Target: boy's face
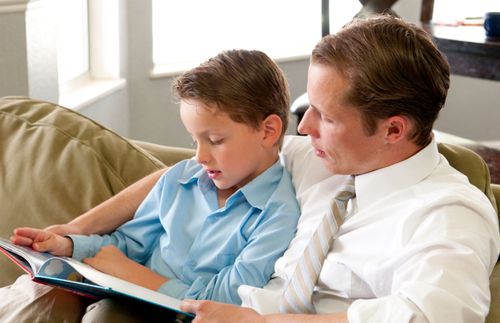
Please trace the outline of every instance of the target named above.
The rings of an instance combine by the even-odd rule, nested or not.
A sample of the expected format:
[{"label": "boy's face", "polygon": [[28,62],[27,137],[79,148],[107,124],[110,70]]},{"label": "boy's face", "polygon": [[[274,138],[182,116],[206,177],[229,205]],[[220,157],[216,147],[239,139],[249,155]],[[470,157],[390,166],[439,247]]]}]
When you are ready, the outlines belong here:
[{"label": "boy's face", "polygon": [[237,123],[230,119],[226,113],[221,112],[215,108],[197,100],[181,100],[180,107],[180,113],[183,124],[192,137],[196,144],[196,161],[201,164],[208,175],[213,181],[219,190],[228,190],[227,194],[232,193],[252,180],[269,167],[267,153],[263,143],[264,134],[263,130],[257,130],[243,123]]}]

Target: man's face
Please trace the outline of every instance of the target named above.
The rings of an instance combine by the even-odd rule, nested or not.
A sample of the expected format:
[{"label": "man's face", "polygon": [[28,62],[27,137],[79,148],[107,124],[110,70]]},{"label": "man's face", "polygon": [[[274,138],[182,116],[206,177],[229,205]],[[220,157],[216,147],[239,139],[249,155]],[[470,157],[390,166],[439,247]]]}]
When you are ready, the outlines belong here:
[{"label": "man's face", "polygon": [[327,168],[336,174],[363,174],[385,166],[383,150],[385,141],[384,131],[379,126],[373,135],[367,136],[363,129],[361,114],[356,108],[346,105],[343,99],[349,86],[348,81],[334,67],[318,64],[311,64],[308,73],[307,91],[310,105],[298,127],[300,133],[309,135],[317,156],[323,160]]}]

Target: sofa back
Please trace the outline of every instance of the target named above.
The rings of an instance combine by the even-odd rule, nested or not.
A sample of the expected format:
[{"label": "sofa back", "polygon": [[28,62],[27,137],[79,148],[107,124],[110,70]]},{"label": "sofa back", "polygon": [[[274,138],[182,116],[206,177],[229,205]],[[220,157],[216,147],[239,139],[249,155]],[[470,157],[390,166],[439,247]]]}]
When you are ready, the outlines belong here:
[{"label": "sofa back", "polygon": [[[42,228],[52,224],[67,222],[150,173],[164,167],[163,163],[143,150],[112,131],[73,111],[48,102],[16,97],[0,98],[0,204],[2,208],[0,221],[0,236],[8,239],[15,227],[30,226]],[[5,257],[0,256],[0,267],[2,271],[0,278],[0,287],[9,283],[22,272]]]}]

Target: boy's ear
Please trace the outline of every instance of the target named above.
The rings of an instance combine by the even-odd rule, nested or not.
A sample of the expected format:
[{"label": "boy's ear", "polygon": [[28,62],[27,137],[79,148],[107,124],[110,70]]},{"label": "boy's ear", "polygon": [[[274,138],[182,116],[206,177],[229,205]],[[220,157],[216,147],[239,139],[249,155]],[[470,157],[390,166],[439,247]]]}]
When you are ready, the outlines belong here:
[{"label": "boy's ear", "polygon": [[263,140],[266,147],[272,147],[277,144],[281,136],[283,125],[281,118],[275,114],[271,114],[265,118],[262,122],[261,127],[261,132],[262,130],[264,135]]}]

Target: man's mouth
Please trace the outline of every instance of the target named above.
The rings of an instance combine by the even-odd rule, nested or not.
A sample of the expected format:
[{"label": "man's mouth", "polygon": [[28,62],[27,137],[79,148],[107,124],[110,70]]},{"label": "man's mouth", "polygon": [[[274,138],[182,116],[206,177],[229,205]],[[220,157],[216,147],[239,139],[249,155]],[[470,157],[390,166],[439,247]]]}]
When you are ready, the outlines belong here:
[{"label": "man's mouth", "polygon": [[316,156],[320,157],[321,158],[325,158],[326,156],[325,152],[319,149],[315,149],[315,152]]},{"label": "man's mouth", "polygon": [[311,145],[313,146],[316,156],[317,156],[321,158],[327,157],[326,156],[326,155],[324,151],[318,148],[313,144]]}]

